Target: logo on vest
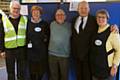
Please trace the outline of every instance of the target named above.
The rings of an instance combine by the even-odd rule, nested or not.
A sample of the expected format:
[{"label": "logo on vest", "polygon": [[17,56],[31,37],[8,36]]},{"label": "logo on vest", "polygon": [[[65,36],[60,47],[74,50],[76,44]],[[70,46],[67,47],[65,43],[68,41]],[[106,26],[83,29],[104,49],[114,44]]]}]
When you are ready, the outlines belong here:
[{"label": "logo on vest", "polygon": [[34,30],[36,31],[34,32],[40,32],[41,30],[41,28],[40,27],[36,27]]},{"label": "logo on vest", "polygon": [[102,45],[102,41],[100,40],[95,40],[95,45],[100,46]]}]

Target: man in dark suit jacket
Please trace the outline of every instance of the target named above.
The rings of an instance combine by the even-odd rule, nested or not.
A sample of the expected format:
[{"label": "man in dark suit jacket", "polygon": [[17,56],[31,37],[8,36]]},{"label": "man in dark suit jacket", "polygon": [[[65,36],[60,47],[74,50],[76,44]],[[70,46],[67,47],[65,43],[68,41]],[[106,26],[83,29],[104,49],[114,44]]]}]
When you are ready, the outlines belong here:
[{"label": "man in dark suit jacket", "polygon": [[[89,13],[90,10],[88,2],[84,1],[83,1],[79,3],[78,6],[78,14],[79,14],[74,20],[73,18],[72,35],[72,41],[71,46],[72,46],[71,50],[72,48],[72,53],[75,60],[77,75],[77,80],[91,80],[91,73],[89,61],[90,47],[91,39],[94,34],[96,34],[98,29],[95,17],[91,16]],[[111,30],[111,31],[115,32],[119,32],[119,30],[116,25],[112,25]]]},{"label": "man in dark suit jacket", "polygon": [[[72,29],[72,52],[75,60],[77,75],[77,80],[91,80],[90,68],[89,59],[89,53],[91,38],[93,35],[94,34],[97,32],[97,24],[95,19],[96,18],[90,15],[89,14],[89,9],[90,11],[89,4],[85,1],[83,1],[79,3],[78,8],[78,12],[79,16],[78,17],[74,19]],[[81,27],[79,29],[79,25],[82,23],[81,19],[83,19],[83,23]]]}]

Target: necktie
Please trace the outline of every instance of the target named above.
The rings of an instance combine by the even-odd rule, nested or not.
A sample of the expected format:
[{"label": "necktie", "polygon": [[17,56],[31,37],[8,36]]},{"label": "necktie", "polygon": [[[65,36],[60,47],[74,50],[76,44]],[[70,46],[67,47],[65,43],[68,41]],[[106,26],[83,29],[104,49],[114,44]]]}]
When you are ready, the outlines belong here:
[{"label": "necktie", "polygon": [[79,26],[79,31],[83,30],[82,29],[83,23],[83,17],[81,17],[81,22]]}]

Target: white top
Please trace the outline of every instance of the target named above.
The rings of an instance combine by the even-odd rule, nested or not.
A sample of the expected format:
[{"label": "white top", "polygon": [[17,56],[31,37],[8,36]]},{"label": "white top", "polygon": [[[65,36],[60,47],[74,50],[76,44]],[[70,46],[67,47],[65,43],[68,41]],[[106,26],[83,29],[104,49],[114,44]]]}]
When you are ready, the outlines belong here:
[{"label": "white top", "polygon": [[[75,24],[75,28],[78,34],[79,34],[79,26],[81,22],[81,16],[79,16],[76,21]],[[83,18],[83,24],[82,29],[84,30],[85,27],[87,22],[88,16],[84,17]]]},{"label": "white top", "polygon": [[[119,33],[111,32],[107,40],[106,45],[106,50],[107,52],[112,49],[114,48],[115,50],[112,54],[108,55],[108,59],[107,57],[108,60],[108,64],[110,68],[114,63],[117,67],[119,65],[120,61],[120,37]],[[98,33],[100,33],[106,30],[109,26],[109,24],[107,24],[104,28],[100,28],[99,26]]]}]

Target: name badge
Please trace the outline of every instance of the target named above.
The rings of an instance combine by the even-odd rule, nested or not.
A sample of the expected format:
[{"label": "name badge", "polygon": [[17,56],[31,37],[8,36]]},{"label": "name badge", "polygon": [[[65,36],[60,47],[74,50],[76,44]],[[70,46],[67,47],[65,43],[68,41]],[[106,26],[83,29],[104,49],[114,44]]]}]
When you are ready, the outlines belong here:
[{"label": "name badge", "polygon": [[28,43],[27,47],[30,48],[32,48],[32,43]]},{"label": "name badge", "polygon": [[102,45],[102,41],[100,40],[95,40],[95,45],[100,46]]},{"label": "name badge", "polygon": [[36,31],[34,32],[40,32],[41,30],[41,28],[40,27],[36,27],[34,30]]}]

